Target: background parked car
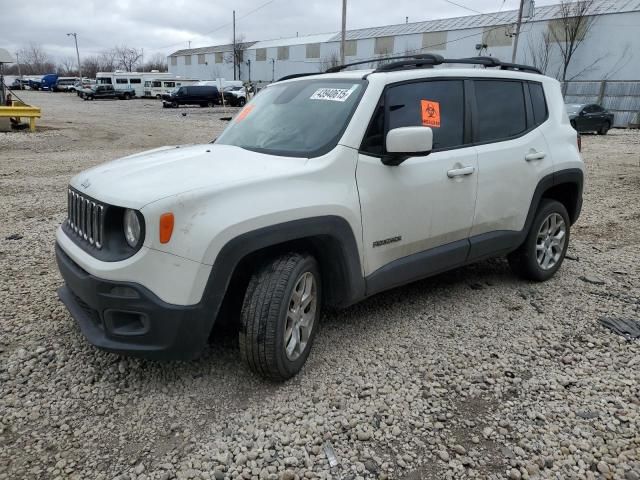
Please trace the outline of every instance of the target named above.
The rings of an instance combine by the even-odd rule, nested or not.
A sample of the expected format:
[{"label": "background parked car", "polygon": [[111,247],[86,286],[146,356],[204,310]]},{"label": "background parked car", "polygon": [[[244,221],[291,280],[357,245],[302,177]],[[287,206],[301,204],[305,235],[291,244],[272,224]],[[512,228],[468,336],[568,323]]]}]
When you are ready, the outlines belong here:
[{"label": "background parked car", "polygon": [[181,105],[199,105],[202,107],[212,107],[217,104],[221,104],[221,95],[216,86],[182,86],[174,90],[168,94],[163,95],[163,107],[171,107],[176,108]]},{"label": "background parked car", "polygon": [[92,87],[83,89],[81,95],[84,100],[105,99],[121,99],[128,100],[135,97],[135,90],[131,88],[127,89],[114,89],[112,85],[93,85]]},{"label": "background parked car", "polygon": [[26,89],[28,86],[28,80],[22,80],[17,78],[10,84],[8,88],[11,90],[19,90]]},{"label": "background parked car", "polygon": [[247,97],[247,93],[245,87],[241,86],[230,86],[225,88],[223,93],[225,102],[226,103],[232,106],[244,106],[246,102]]},{"label": "background parked car", "polygon": [[81,81],[79,80],[75,82],[73,86],[69,88],[70,91],[74,91],[76,92],[78,96],[82,96],[82,91],[85,89],[89,89],[95,85],[96,85],[96,81],[93,79],[84,79]]},{"label": "background parked car", "polygon": [[57,81],[53,87],[53,91],[60,92],[67,92],[71,90],[71,89],[79,79],[75,77],[58,77]]},{"label": "background parked car", "polygon": [[601,135],[605,135],[614,123],[614,115],[599,105],[595,104],[567,104],[566,109],[572,126],[579,132],[596,132]]}]

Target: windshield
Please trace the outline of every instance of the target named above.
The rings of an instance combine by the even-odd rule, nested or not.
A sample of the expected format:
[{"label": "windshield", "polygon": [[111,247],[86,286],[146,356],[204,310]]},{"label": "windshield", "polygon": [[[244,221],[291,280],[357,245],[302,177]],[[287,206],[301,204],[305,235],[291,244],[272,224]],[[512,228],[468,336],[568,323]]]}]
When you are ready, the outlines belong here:
[{"label": "windshield", "polygon": [[257,96],[239,113],[216,141],[216,143],[235,146],[263,153],[287,156],[310,157],[322,155],[334,147],[342,134],[365,88],[365,82],[361,80],[315,80],[309,79],[269,86]]},{"label": "windshield", "polygon": [[578,112],[582,109],[583,105],[579,104],[566,104],[566,109],[568,114],[573,114],[580,113]]}]

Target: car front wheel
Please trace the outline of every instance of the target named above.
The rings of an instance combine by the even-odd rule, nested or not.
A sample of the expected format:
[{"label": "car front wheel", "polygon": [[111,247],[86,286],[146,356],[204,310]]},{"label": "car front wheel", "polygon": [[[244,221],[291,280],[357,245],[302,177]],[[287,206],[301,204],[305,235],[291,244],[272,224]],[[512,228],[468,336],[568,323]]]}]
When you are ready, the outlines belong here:
[{"label": "car front wheel", "polygon": [[543,199],[534,219],[529,232],[523,244],[515,251],[508,255],[508,259],[510,266],[515,273],[524,278],[537,281],[545,281],[552,277],[560,267],[564,259],[569,242],[570,232],[570,220],[565,206],[556,200],[548,199]]},{"label": "car front wheel", "polygon": [[308,356],[318,327],[321,302],[321,283],[318,264],[312,255],[296,253],[288,253],[269,261],[252,276],[246,291],[242,308],[239,338],[241,356],[252,371],[265,378],[280,381],[290,378],[300,371]]}]

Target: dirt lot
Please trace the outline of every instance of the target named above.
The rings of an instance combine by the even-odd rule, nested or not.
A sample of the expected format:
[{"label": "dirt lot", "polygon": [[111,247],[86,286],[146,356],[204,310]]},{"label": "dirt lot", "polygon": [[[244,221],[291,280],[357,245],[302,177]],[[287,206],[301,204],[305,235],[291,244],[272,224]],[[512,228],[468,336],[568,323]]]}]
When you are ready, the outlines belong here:
[{"label": "dirt lot", "polygon": [[[24,92],[25,99],[44,109],[38,132],[0,134],[0,198],[3,214],[0,224],[0,479],[69,479],[378,478],[411,479],[471,478],[640,479],[640,341],[628,342],[598,325],[600,316],[640,318],[640,133],[615,129],[606,136],[584,136],[583,149],[588,171],[583,214],[573,231],[568,259],[554,279],[541,285],[516,280],[503,259],[487,261],[377,296],[347,310],[327,314],[304,372],[283,386],[255,379],[239,361],[235,337],[219,334],[201,359],[191,362],[161,363],[122,358],[89,346],[54,293],[61,282],[54,260],[54,232],[65,217],[65,188],[71,175],[95,164],[138,151],[167,144],[211,141],[224,126],[221,109],[164,110],[156,100],[84,102],[73,95]],[[330,469],[322,446],[330,441],[340,464]]]}]

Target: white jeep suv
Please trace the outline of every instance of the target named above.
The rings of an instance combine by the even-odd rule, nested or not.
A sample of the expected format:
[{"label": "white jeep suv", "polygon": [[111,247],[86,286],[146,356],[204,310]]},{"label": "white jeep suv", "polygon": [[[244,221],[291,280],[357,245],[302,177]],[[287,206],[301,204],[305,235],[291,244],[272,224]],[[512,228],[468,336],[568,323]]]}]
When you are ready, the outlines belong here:
[{"label": "white jeep suv", "polygon": [[[90,342],[104,350],[153,358],[191,358],[204,349],[215,322],[231,319],[236,305],[240,351],[251,370],[271,379],[287,379],[300,370],[308,356],[323,306],[347,306],[382,291],[492,256],[506,256],[517,275],[539,282],[550,278],[560,268],[568,245],[570,229],[582,210],[583,168],[576,133],[569,122],[558,82],[528,67],[480,57],[452,60],[430,54],[391,62],[375,70],[341,71],[288,78],[271,85],[249,102],[212,144],[167,146],[100,165],[73,177],[68,188],[68,217],[57,232],[56,256],[65,284],[58,293]],[[452,63],[474,67],[451,68]]]}]

